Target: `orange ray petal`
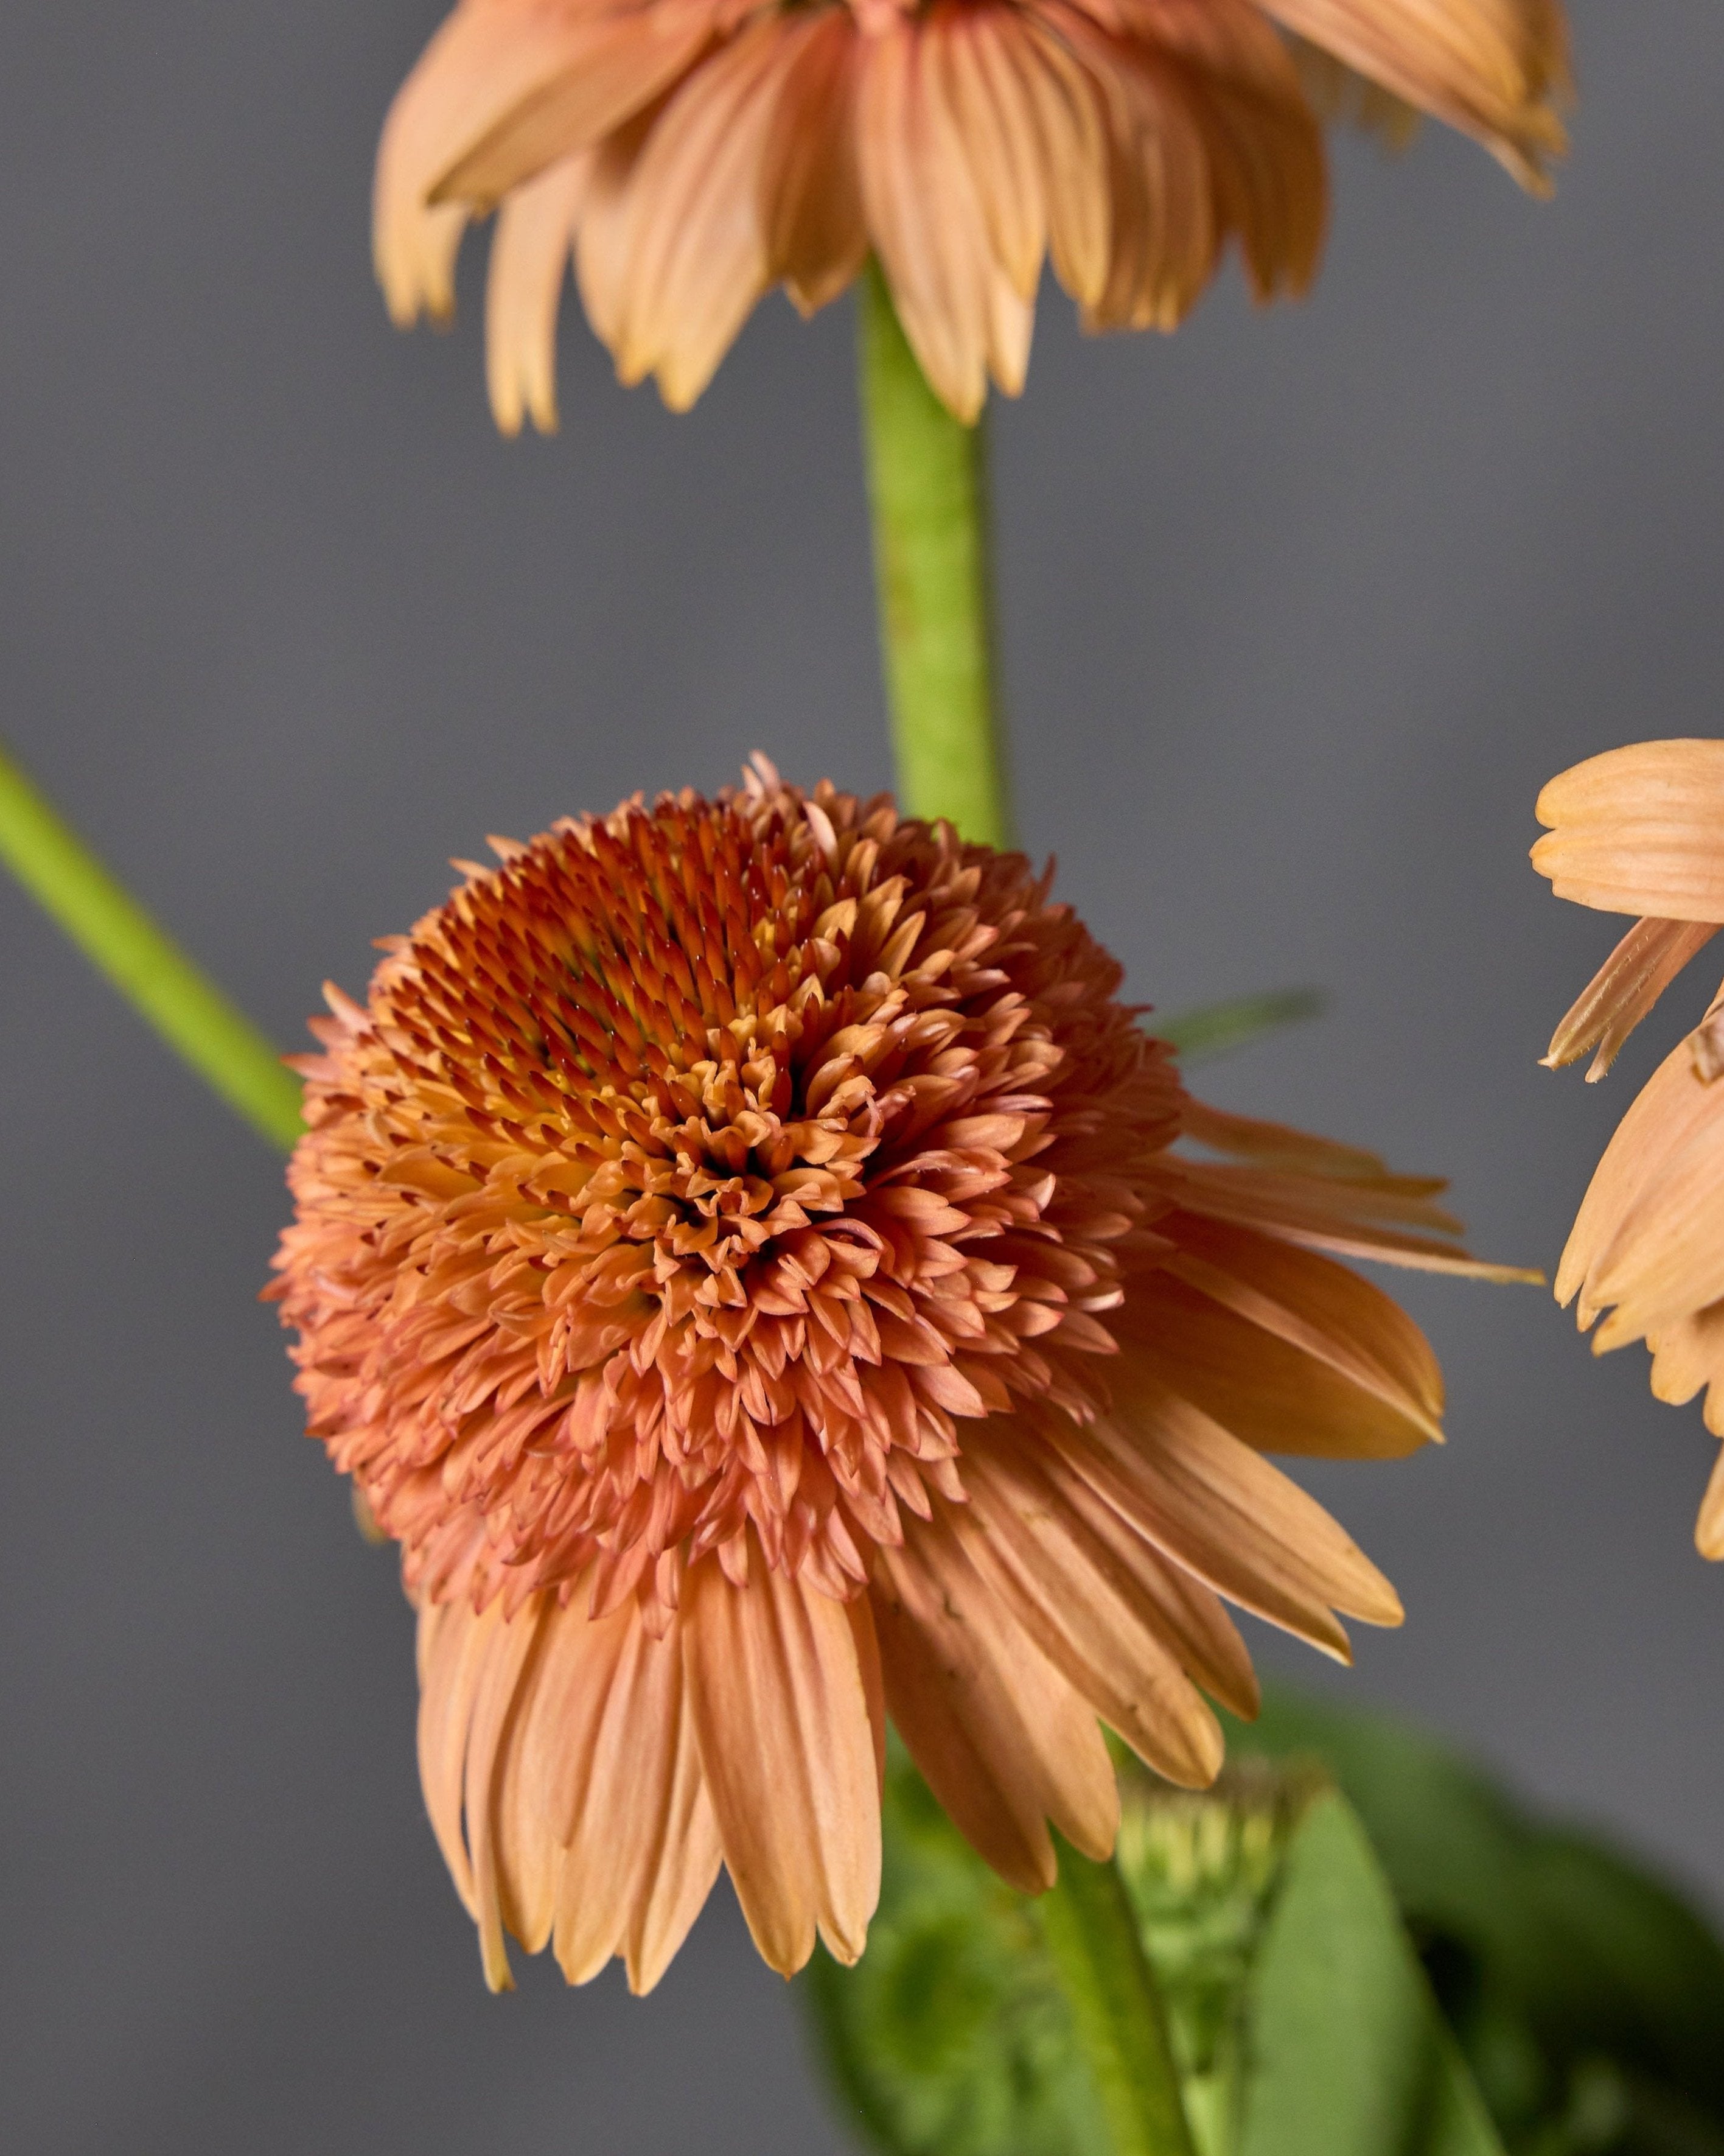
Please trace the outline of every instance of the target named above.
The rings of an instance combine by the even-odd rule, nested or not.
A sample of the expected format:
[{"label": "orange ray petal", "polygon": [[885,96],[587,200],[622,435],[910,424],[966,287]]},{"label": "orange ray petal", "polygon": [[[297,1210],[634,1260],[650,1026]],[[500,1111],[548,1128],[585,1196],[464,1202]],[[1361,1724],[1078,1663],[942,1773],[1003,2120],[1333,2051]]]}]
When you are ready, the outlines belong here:
[{"label": "orange ray petal", "polygon": [[1480,141],[1529,190],[1549,192],[1546,162],[1563,151],[1567,138],[1557,110],[1569,90],[1567,38],[1561,8],[1551,0],[1261,0],[1267,13],[1402,99]]},{"label": "orange ray petal", "polygon": [[574,231],[591,172],[591,156],[580,154],[560,162],[509,196],[500,211],[489,264],[486,341],[488,384],[493,416],[500,432],[513,438],[529,414],[541,433],[554,433],[557,425],[556,369],[557,324],[563,281],[570,269]]},{"label": "orange ray petal", "polygon": [[1125,1563],[1064,1505],[1049,1501],[1047,1485],[999,1445],[990,1443],[966,1454],[962,1477],[970,1503],[947,1514],[976,1568],[1005,1599],[1014,1618],[1088,1703],[1158,1772],[1183,1786],[1206,1786],[1219,1768],[1224,1747],[1218,1724],[1161,1633],[1159,1612]]},{"label": "orange ray petal", "polygon": [[977,1573],[942,1514],[912,1525],[901,1548],[880,1549],[871,1595],[880,1643],[887,1706],[896,1727],[940,1802],[983,1856],[1020,1891],[1037,1893],[1054,1883],[1057,1866],[1047,1820],[1086,1854],[1101,1860],[1111,1853],[1119,1817],[1116,1778],[1092,1711],[1031,1642]]},{"label": "orange ray petal", "polygon": [[1677,921],[1724,923],[1724,741],[1682,739],[1634,744],[1593,757],[1553,778],[1539,794],[1535,813],[1549,830],[1531,850],[1534,868],[1551,880],[1556,896],[1600,910]]},{"label": "orange ray petal", "polygon": [[[449,141],[448,155],[430,189],[431,202],[463,202],[477,213],[490,210],[510,192],[572,152],[591,146],[649,105],[688,69],[713,35],[718,9],[712,0],[653,0],[650,6],[603,11],[588,9],[550,17],[559,27],[536,48],[532,79],[506,102],[493,95],[486,124]],[[484,6],[486,0],[468,0],[468,6]]]},{"label": "orange ray petal", "polygon": [[880,1890],[879,1736],[851,1617],[844,1606],[767,1565],[756,1553],[747,1587],[733,1587],[713,1561],[694,1565],[686,1583],[680,1625],[693,1718],[727,1866],[757,1948],[770,1965],[788,1976],[806,1963],[818,1932],[836,1958],[849,1964],[859,1957]]}]

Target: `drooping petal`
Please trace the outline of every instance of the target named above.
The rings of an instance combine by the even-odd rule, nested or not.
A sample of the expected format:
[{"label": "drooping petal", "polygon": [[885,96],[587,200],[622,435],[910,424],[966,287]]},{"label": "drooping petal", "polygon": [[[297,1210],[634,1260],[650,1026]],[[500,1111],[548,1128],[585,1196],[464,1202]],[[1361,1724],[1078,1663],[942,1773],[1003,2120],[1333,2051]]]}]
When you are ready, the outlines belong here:
[{"label": "drooping petal", "polygon": [[639,1994],[654,1988],[706,1901],[718,1872],[721,1854],[716,1819],[701,1777],[680,1641],[654,1637],[633,1603],[599,1620],[588,1619],[578,1593],[552,1620],[543,1655],[543,1694],[533,1705],[523,1779],[562,1826],[562,1855],[555,1903],[555,1953],[569,1981],[581,1984],[598,1974],[614,1954],[624,1957],[630,1989]]},{"label": "drooping petal", "polygon": [[[1403,1314],[1370,1285],[1337,1265],[1331,1269],[1357,1296],[1358,1332],[1311,1323],[1283,1302],[1254,1291],[1223,1268],[1179,1254],[1160,1272],[1134,1284],[1115,1328],[1142,1362],[1229,1431],[1261,1451],[1360,1459],[1401,1457],[1441,1437],[1439,1412],[1404,1383],[1400,1373],[1370,1355],[1366,1346],[1376,1332],[1399,1350]],[[1283,1245],[1285,1254],[1316,1268],[1330,1261]],[[1421,1377],[1434,1377],[1434,1363],[1426,1348]]]},{"label": "drooping petal", "polygon": [[[1555,1284],[1556,1298],[1565,1307],[1583,1287],[1578,1316],[1583,1328],[1590,1327],[1606,1300],[1597,1292],[1593,1276],[1644,1192],[1668,1178],[1670,1167],[1694,1138],[1718,1120],[1724,1100],[1698,1080],[1685,1043],[1667,1057],[1628,1110],[1595,1170],[1563,1251]],[[1691,1308],[1707,1299],[1696,1297]]]},{"label": "drooping petal", "polygon": [[1027,43],[1022,11],[990,0],[976,0],[976,4],[943,14],[930,44],[930,64],[939,78],[942,95],[954,117],[995,255],[1016,292],[1027,301],[1034,300],[1048,238],[1036,113],[1022,71],[1043,64]]},{"label": "drooping petal", "polygon": [[1044,1429],[1067,1462],[1152,1543],[1227,1599],[1344,1661],[1351,1657],[1336,1611],[1377,1625],[1398,1625],[1403,1612],[1391,1585],[1325,1511],[1260,1455],[1122,1355],[1116,1386],[1116,1411],[1070,1435],[1049,1417]]},{"label": "drooping petal", "polygon": [[1643,1175],[1614,1233],[1592,1263],[1586,1286],[1588,1302],[1611,1307],[1594,1341],[1599,1352],[1662,1331],[1686,1315],[1724,1297],[1724,1239],[1717,1233],[1721,1210],[1724,1206],[1724,1097],[1695,1076],[1690,1063],[1687,1082],[1705,1096],[1708,1108],[1679,1145],[1666,1145],[1657,1164]]},{"label": "drooping petal", "polygon": [[500,211],[489,264],[486,337],[488,384],[493,415],[500,433],[515,437],[528,415],[542,434],[557,429],[556,379],[557,322],[563,283],[570,270],[574,233],[592,167],[591,153],[579,153],[550,167],[509,196]]},{"label": "drooping petal", "polygon": [[950,1508],[947,1516],[977,1570],[1006,1600],[1016,1620],[1090,1705],[1158,1772],[1183,1786],[1205,1786],[1218,1771],[1224,1748],[1218,1724],[1162,1635],[1155,1604],[1125,1563],[1069,1509],[1049,1500],[1045,1482],[1018,1453],[996,1439],[967,1455],[963,1467],[967,1506]]},{"label": "drooping petal", "polygon": [[543,6],[500,3],[500,0],[464,0],[441,27],[393,100],[381,138],[374,186],[373,244],[377,271],[393,318],[401,326],[411,326],[423,309],[440,320],[453,310],[453,266],[469,208],[458,200],[432,205],[431,192],[450,159],[464,143],[567,58],[578,34],[567,14]]},{"label": "drooping petal", "polygon": [[1655,1399],[1670,1404],[1684,1404],[1704,1388],[1708,1391],[1703,1414],[1706,1426],[1715,1435],[1724,1435],[1724,1301],[1701,1308],[1668,1327],[1661,1327],[1647,1339],[1653,1357],[1651,1389]]},{"label": "drooping petal", "polygon": [[1587,1075],[1588,1083],[1603,1079],[1633,1029],[1648,1014],[1665,989],[1716,931],[1715,923],[1642,918],[1627,932],[1559,1024],[1542,1061],[1546,1067],[1559,1067],[1575,1060],[1595,1046],[1598,1051]]},{"label": "drooping petal", "polygon": [[[990,374],[1010,394],[1022,387],[1034,312],[996,259],[952,110],[928,58],[929,28],[900,20],[865,41],[858,111],[861,195],[869,231],[885,270],[904,331],[932,388],[958,418],[971,423],[980,412]],[[936,17],[952,0],[936,0]]]},{"label": "drooping petal", "polygon": [[858,171],[856,106],[859,60],[858,33],[847,10],[836,8],[811,18],[788,66],[762,160],[760,190],[770,279],[782,279],[798,311],[810,315],[844,290],[864,264],[868,247]]},{"label": "drooping petal", "polygon": [[1402,99],[1480,141],[1532,192],[1548,192],[1547,162],[1562,151],[1567,140],[1557,108],[1567,95],[1569,82],[1566,29],[1557,0],[1261,0],[1267,13]]},{"label": "drooping petal", "polygon": [[1532,848],[1533,867],[1551,880],[1555,895],[1597,909],[1675,921],[1724,922],[1724,741],[1683,739],[1634,744],[1593,757],[1553,778],[1537,797],[1537,815],[1549,829]]},{"label": "drooping petal", "polygon": [[617,242],[627,261],[613,345],[619,377],[629,384],[656,372],[667,405],[685,410],[698,396],[769,282],[768,240],[762,214],[763,162],[785,79],[813,22],[765,16],[749,26],[685,80],[656,119],[630,177],[627,223]]},{"label": "drooping petal", "polygon": [[[492,94],[483,123],[449,141],[447,157],[429,191],[433,202],[461,202],[476,212],[489,211],[510,192],[572,152],[592,146],[646,107],[687,70],[714,34],[718,13],[715,0],[651,0],[651,4],[618,8],[546,8],[541,0],[514,0],[517,13],[524,8],[548,25],[539,41],[520,40],[534,53],[535,64],[511,80],[510,97]],[[496,8],[500,0],[464,0],[468,8]]]},{"label": "drooping petal", "polygon": [[1000,1875],[1024,1892],[1037,1892],[1053,1884],[1057,1865],[1046,1822],[1097,1860],[1111,1854],[1119,1818],[1116,1783],[1093,1712],[1041,1654],[978,1575],[942,1513],[911,1527],[901,1548],[880,1549],[872,1599],[880,1644],[888,1711],[931,1787],[961,1830]]},{"label": "drooping petal", "polygon": [[880,1732],[857,1635],[858,1621],[871,1624],[865,1603],[844,1606],[756,1559],[747,1587],[734,1587],[714,1561],[695,1565],[685,1584],[680,1626],[692,1716],[728,1870],[757,1946],[768,1964],[788,1976],[806,1963],[818,1933],[836,1958],[849,1964],[860,1955],[880,1889]]}]

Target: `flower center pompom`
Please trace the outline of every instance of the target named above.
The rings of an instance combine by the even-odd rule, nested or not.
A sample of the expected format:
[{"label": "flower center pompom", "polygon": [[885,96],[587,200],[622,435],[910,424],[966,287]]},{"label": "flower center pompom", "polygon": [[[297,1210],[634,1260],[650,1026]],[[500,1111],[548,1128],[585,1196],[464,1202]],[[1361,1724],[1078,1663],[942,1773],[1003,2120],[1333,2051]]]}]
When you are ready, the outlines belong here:
[{"label": "flower center pompom", "polygon": [[806,798],[762,764],[743,790],[709,802],[687,792],[512,844],[387,952],[363,1009],[331,990],[323,1056],[306,1059],[308,1132],[291,1172],[299,1213],[276,1263],[313,1428],[406,1552],[409,1584],[423,1597],[524,1598],[590,1571],[595,1616],[635,1594],[654,1630],[669,1621],[685,1568],[711,1553],[737,1583],[761,1560],[843,1598],[865,1584],[873,1545],[901,1541],[900,1506],[926,1517],[930,1491],[962,1496],[963,1423],[1037,1395],[1081,1420],[1106,1399],[1095,1358],[1114,1346],[1100,1319],[1159,1205],[1141,1171],[1176,1136],[1182,1094],[1169,1058],[1116,998],[1121,970],[1023,861],[821,786]]}]

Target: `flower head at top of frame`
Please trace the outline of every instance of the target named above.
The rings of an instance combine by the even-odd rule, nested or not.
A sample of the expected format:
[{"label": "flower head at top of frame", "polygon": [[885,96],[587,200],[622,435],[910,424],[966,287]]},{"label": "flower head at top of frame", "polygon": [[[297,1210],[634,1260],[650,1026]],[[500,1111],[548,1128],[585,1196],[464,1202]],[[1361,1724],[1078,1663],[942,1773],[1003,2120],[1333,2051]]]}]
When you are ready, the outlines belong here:
[{"label": "flower head at top of frame", "polygon": [[1024,861],[821,785],[805,794],[759,761],[740,791],[664,797],[512,844],[386,952],[363,1007],[331,990],[321,1055],[303,1059],[308,1127],[290,1170],[297,1211],[276,1261],[310,1427],[402,1551],[419,1627],[421,1767],[429,1814],[497,1986],[509,1982],[505,1932],[584,1981],[618,1954],[638,1990],[655,1984],[726,1864],[762,1954],[788,1973],[823,1938],[842,1960],[860,1953],[879,1887],[881,1751],[889,1715],[952,1819],[1004,1878],[1034,1891],[1055,1876],[1049,1821],[1087,1853],[1111,1849],[1118,1813],[1104,1722],[1172,1781],[1205,1784],[1221,1763],[1222,1733],[1203,1695],[1252,1713],[1254,1671],[1223,1598],[1344,1658],[1342,1616],[1397,1623],[1393,1588],[1265,1452],[1393,1458],[1440,1435],[1441,1380],[1429,1346],[1395,1303],[1329,1254],[1474,1272],[1428,1179],[1394,1177],[1373,1155],[1200,1106],[1119,991],[1121,969]]},{"label": "flower head at top of frame", "polygon": [[[1658,1399],[1681,1404],[1705,1389],[1705,1427],[1724,1437],[1724,993],[1721,993],[1629,1106],[1595,1171],[1563,1253],[1555,1290],[1564,1306],[1578,1296],[1578,1318],[1601,1353],[1644,1338],[1652,1354],[1651,1389]],[[1639,743],[1594,757],[1555,778],[1539,795],[1536,814],[1548,830],[1532,849],[1532,862],[1560,896],[1602,911],[1639,916],[1557,1028],[1544,1060],[1554,1067],[1593,1052],[1588,1080],[1602,1079],[1631,1031],[1724,921],[1724,740],[1687,739]],[[1703,1556],[1724,1558],[1724,1455],[1720,1455],[1701,1504],[1696,1540]]]},{"label": "flower head at top of frame", "polygon": [[1022,387],[1044,256],[1092,329],[1174,327],[1194,303],[1234,239],[1259,297],[1304,290],[1315,271],[1326,218],[1326,184],[1321,115],[1349,107],[1393,125],[1424,110],[1478,139],[1535,189],[1563,145],[1567,33],[1556,0],[460,0],[401,90],[383,132],[376,186],[375,247],[380,280],[398,323],[450,313],[459,238],[471,218],[499,212],[490,270],[488,349],[491,403],[502,428],[554,427],[556,323],[571,254],[588,319],[629,384],[654,375],[673,408],[694,403],[761,295],[780,283],[805,313],[841,293],[874,252],[923,372],[955,414],[973,419],[992,380],[1008,393]]}]

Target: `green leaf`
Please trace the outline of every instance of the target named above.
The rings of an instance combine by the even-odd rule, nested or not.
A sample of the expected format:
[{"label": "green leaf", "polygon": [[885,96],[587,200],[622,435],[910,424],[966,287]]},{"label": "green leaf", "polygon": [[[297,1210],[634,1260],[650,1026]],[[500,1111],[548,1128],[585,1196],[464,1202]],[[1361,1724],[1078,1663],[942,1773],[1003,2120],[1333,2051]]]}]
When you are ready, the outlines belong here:
[{"label": "green leaf", "polygon": [[1229,1730],[1234,1757],[1308,1758],[1328,1770],[1362,1819],[1477,2082],[1511,2148],[1540,2156],[1609,2151],[1615,2156],[1724,2156],[1724,1951],[1706,1926],[1668,1886],[1600,1840],[1537,1821],[1481,1773],[1424,1734],[1378,1713],[1334,1707],[1280,1686],[1267,1688],[1260,1721]]},{"label": "green leaf", "polygon": [[1273,1031],[1320,1016],[1327,1004],[1322,991],[1299,988],[1243,998],[1198,1008],[1166,1018],[1157,1014],[1152,1023],[1156,1036],[1173,1045],[1187,1065],[1214,1058],[1244,1046]]},{"label": "green leaf", "polygon": [[1240,2156],[1501,2156],[1501,2144],[1448,2032],[1365,1831],[1344,1798],[1333,1794],[1317,1798],[1306,1813],[1288,1851],[1277,1897],[1249,1980],[1250,2061],[1245,2087]]}]

